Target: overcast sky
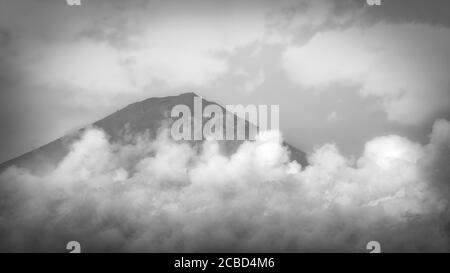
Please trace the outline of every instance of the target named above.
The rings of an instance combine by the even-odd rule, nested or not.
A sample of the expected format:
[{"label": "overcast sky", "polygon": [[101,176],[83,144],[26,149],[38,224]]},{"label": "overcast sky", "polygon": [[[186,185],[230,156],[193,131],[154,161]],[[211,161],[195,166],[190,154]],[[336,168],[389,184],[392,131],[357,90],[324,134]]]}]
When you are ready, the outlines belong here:
[{"label": "overcast sky", "polygon": [[365,0],[333,1],[122,1],[82,0],[82,6],[68,6],[64,0],[0,0],[0,162],[40,146],[80,126],[88,124],[129,104],[149,97],[172,95],[190,91],[222,104],[280,104],[281,130],[289,142],[307,152],[326,142],[335,142],[346,155],[360,154],[365,142],[375,136],[397,134],[424,143],[436,118],[450,118],[450,1],[382,0],[382,6],[367,6]]}]

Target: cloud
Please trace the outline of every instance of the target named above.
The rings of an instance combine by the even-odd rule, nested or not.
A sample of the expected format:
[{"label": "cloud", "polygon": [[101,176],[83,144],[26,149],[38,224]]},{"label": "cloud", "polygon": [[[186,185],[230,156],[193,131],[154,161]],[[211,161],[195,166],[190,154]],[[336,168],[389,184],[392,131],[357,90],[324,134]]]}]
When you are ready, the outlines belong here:
[{"label": "cloud", "polygon": [[[296,162],[289,162],[288,152],[277,132],[272,131],[259,134],[255,142],[244,142],[234,154],[227,156],[221,153],[219,143],[209,140],[198,146],[171,141],[167,129],[162,128],[156,139],[150,139],[149,134],[129,136],[120,142],[112,143],[104,132],[95,128],[87,130],[71,146],[71,152],[51,171],[38,176],[25,169],[12,167],[1,174],[0,247],[1,251],[64,251],[65,244],[72,240],[79,240],[86,251],[365,251],[365,244],[371,240],[380,240],[384,251],[449,251],[448,234],[441,228],[448,224],[448,153],[450,142],[450,122],[440,119],[435,125],[428,145],[422,145],[396,135],[378,137],[368,142],[361,157],[356,160],[342,156],[335,144],[324,144],[308,157],[310,165],[303,168]],[[438,166],[444,167],[438,176],[434,169]]]},{"label": "cloud", "polygon": [[359,94],[379,99],[382,107],[387,114],[389,120],[409,124],[420,124],[433,118],[449,108],[450,96],[449,88],[450,83],[446,73],[450,68],[448,49],[450,45],[450,32],[449,28],[420,24],[389,24],[379,23],[370,27],[352,27],[342,30],[335,30],[319,32],[308,42],[302,46],[291,45],[287,47],[283,54],[282,63],[284,69],[293,82],[309,89],[319,90],[331,87],[336,84],[352,87],[357,87]]},{"label": "cloud", "polygon": [[[255,4],[243,1],[226,2],[216,1],[165,2],[136,0],[125,3],[118,1],[94,1],[75,8],[67,6],[64,2],[56,4],[48,2],[34,1],[23,3],[12,1],[2,2],[0,44],[8,42],[12,52],[7,54],[15,73],[22,78],[17,89],[64,92],[69,103],[90,106],[106,105],[118,97],[140,97],[141,93],[153,90],[168,90],[211,86],[227,74],[233,66],[232,54],[242,48],[252,46],[265,46],[290,40],[298,28],[310,26],[316,28],[345,16],[337,16],[336,11],[340,5],[324,1],[283,1],[275,3],[271,1],[259,1]],[[263,78],[259,72],[255,82],[242,82],[246,89],[250,89]],[[12,34],[2,36],[2,32]],[[20,15],[11,17],[10,13]]]},{"label": "cloud", "polygon": [[352,0],[335,1],[319,0],[314,1],[304,0],[289,0],[285,1],[280,1],[279,11],[271,13],[269,25],[267,44],[278,45],[288,45],[294,43],[298,43],[302,44],[306,42],[317,33],[326,30],[341,29],[353,25],[360,25],[360,23],[365,21],[368,15],[367,11],[362,4]]},{"label": "cloud", "polygon": [[0,48],[6,47],[9,43],[11,38],[10,35],[11,35],[8,31],[0,29]]},{"label": "cloud", "polygon": [[[264,83],[265,79],[265,74],[263,70],[261,69],[257,71],[256,75],[255,75],[247,80],[242,87],[245,92],[251,92],[253,91]],[[249,77],[248,73],[247,75],[246,73],[245,76]]]},{"label": "cloud", "polygon": [[[119,1],[95,1],[76,8],[69,7],[63,3],[58,4],[36,1],[29,3],[19,3],[9,1],[2,4],[2,12],[21,15],[13,18],[7,14],[0,19],[0,46],[7,43],[12,52],[4,55],[13,68],[14,73],[21,77],[19,89],[48,90],[56,90],[66,93],[65,99],[74,104],[93,106],[107,104],[119,96],[137,97],[144,92],[154,89],[168,90],[209,86],[226,74],[230,67],[228,55],[233,53],[237,49],[258,42],[265,34],[265,14],[268,8],[263,5],[253,7],[245,3],[224,4],[217,1],[205,1],[166,3],[155,1],[131,1],[125,5]],[[0,56],[3,59],[3,50]]]},{"label": "cloud", "polygon": [[340,118],[337,112],[335,111],[334,111],[330,113],[326,118],[327,121],[331,122],[339,120]]}]

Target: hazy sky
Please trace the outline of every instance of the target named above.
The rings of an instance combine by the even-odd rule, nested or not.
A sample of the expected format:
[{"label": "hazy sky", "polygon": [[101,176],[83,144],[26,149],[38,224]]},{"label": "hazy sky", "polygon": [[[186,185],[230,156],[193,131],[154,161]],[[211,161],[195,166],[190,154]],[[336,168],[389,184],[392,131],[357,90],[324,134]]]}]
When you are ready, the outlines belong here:
[{"label": "hazy sky", "polygon": [[425,143],[435,119],[450,116],[450,3],[446,1],[382,0],[382,6],[367,6],[365,0],[341,1],[122,1],[82,0],[82,6],[68,6],[64,0],[0,0],[0,162],[40,146],[80,126],[88,124],[133,102],[150,97],[172,95],[190,91],[222,104],[280,104],[281,126],[286,139],[294,145],[308,152],[326,142],[335,142],[346,155],[359,154],[365,142],[375,136],[397,134]]}]

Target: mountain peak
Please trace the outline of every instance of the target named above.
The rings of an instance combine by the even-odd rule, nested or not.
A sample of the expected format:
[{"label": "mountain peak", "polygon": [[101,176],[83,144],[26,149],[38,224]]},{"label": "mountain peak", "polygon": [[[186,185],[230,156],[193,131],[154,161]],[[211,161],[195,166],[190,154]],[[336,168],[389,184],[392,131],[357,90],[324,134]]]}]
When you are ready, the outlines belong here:
[{"label": "mountain peak", "polygon": [[193,97],[198,96],[200,95],[198,95],[194,92],[187,92],[183,93],[177,96],[188,96]]},{"label": "mountain peak", "polygon": [[180,98],[192,98],[200,96],[193,92],[186,92],[176,95],[169,96],[155,97],[151,97],[146,99],[140,102],[143,102],[151,100],[168,100]]},{"label": "mountain peak", "polygon": [[[193,92],[187,92],[179,95],[160,97],[154,97],[138,102],[131,104],[124,108],[94,123],[94,126],[100,128],[107,133],[112,141],[120,140],[125,125],[132,133],[139,133],[149,131],[154,136],[164,121],[168,119],[168,114],[174,106],[181,104],[186,105],[193,110],[194,104],[194,97],[200,96]],[[73,136],[69,135],[63,137],[37,149],[0,165],[0,171],[6,167],[14,164],[19,165],[33,165],[37,162],[56,162],[66,155],[68,151],[67,143],[73,142]],[[292,157],[304,165],[306,162],[304,153],[296,149],[288,144]],[[226,146],[231,147],[234,152],[241,143],[241,141],[222,141]],[[203,106],[210,104],[216,104],[215,102],[211,102],[203,99]]]},{"label": "mountain peak", "polygon": [[120,111],[134,107],[154,107],[157,105],[162,105],[160,104],[166,105],[187,104],[189,105],[190,100],[192,102],[194,97],[198,97],[200,96],[193,92],[187,92],[177,95],[158,97],[151,97],[134,103],[130,104],[126,107],[118,111]]}]

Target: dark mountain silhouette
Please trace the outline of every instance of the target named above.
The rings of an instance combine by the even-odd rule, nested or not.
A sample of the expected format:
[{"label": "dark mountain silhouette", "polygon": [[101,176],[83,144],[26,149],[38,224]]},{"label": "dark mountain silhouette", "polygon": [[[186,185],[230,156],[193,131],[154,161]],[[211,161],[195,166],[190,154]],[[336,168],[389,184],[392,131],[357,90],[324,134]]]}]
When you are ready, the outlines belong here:
[{"label": "dark mountain silhouette", "polygon": [[[123,135],[124,130],[130,133],[142,133],[148,130],[151,136],[155,136],[158,130],[163,124],[171,121],[170,114],[171,109],[176,105],[181,104],[187,105],[191,110],[191,114],[193,115],[195,93],[184,93],[177,96],[157,97],[151,98],[131,104],[124,108],[92,124],[94,126],[103,129],[110,137],[111,141],[118,141]],[[35,172],[44,171],[55,166],[69,151],[71,143],[78,137],[80,132],[91,126],[87,126],[74,133],[62,137],[41,147],[16,158],[0,164],[0,172],[8,167],[14,165],[21,167],[25,167]],[[305,153],[299,150],[287,143],[284,143],[290,151],[291,160],[296,160],[303,166],[307,165]],[[219,142],[225,152],[232,153],[238,148],[242,141],[228,141],[224,140]],[[225,108],[216,103],[202,99],[203,109],[206,105],[213,104],[219,105],[225,112]],[[250,126],[254,126],[246,120],[246,132],[248,132]],[[201,141],[189,141],[194,145]],[[236,115],[234,119],[239,119]]]}]

